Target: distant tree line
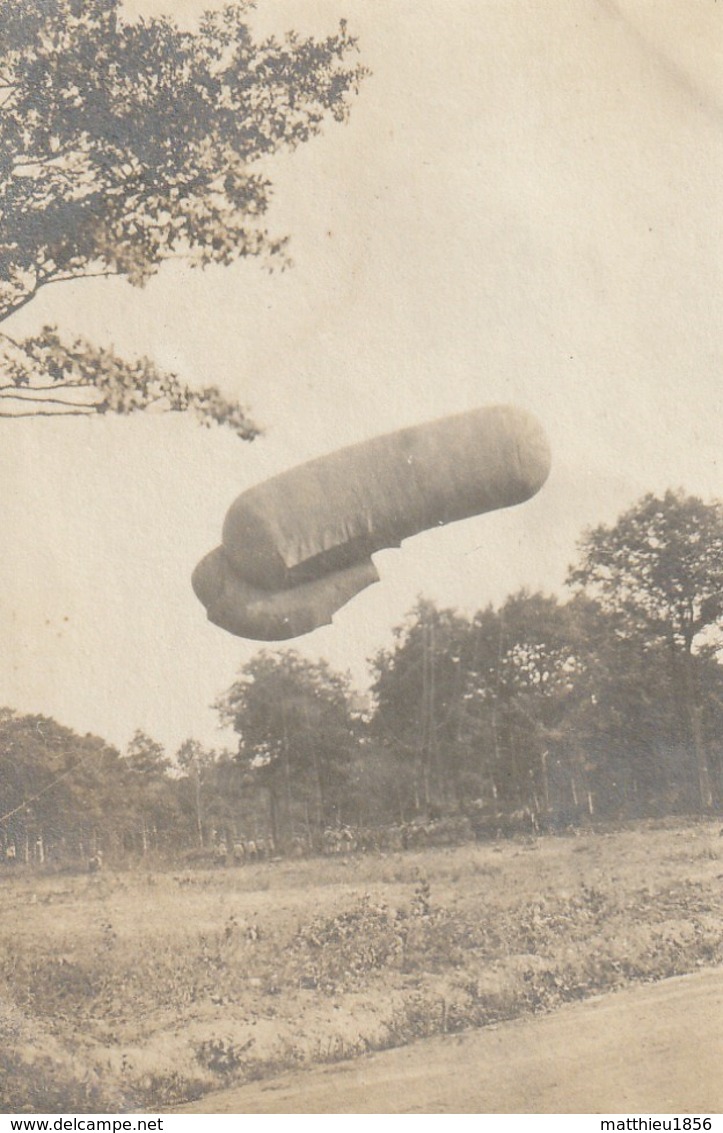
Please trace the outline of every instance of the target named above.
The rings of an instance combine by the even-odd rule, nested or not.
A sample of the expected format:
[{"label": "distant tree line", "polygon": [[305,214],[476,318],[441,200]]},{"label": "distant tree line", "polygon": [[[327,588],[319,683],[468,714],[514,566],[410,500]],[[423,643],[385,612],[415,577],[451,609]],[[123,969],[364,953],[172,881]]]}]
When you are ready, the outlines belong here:
[{"label": "distant tree line", "polygon": [[375,844],[368,831],[450,823],[463,818],[476,833],[510,829],[505,817],[526,814],[536,830],[603,819],[719,811],[723,805],[723,678],[719,633],[723,611],[723,514],[720,505],[670,491],[661,498],[647,496],[611,526],[586,532],[568,580],[572,592],[567,600],[522,591],[469,617],[422,598],[394,634],[393,643],[373,658],[370,696],[362,699],[326,662],[306,660],[293,650],[257,653],[217,704],[220,719],[238,734],[237,750],[214,751],[189,738],[171,759],[157,742],[139,730],[123,754],[98,737],[79,735],[49,718],[0,709],[0,842],[5,862],[82,861],[100,852],[117,861],[150,856],[229,859],[247,844],[278,853],[329,848],[335,831],[356,830],[354,845]]}]

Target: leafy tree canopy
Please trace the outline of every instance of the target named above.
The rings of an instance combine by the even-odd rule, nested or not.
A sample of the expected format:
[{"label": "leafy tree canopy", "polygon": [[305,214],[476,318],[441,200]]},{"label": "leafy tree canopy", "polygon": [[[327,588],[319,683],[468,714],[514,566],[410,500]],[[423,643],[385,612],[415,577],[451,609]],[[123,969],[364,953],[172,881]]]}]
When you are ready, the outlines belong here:
[{"label": "leafy tree canopy", "polygon": [[65,344],[53,327],[47,326],[38,334],[19,341],[1,333],[7,382],[0,384],[0,405],[14,403],[7,411],[0,409],[0,417],[103,415],[109,413],[128,415],[142,411],[191,412],[208,428],[215,423],[230,426],[242,440],[253,440],[260,432],[244,408],[225,397],[216,386],[193,388],[172,373],[160,370],[149,358],[127,361],[109,349],[96,347],[85,339],[77,338],[70,344]]},{"label": "leafy tree canopy", "polygon": [[666,639],[689,652],[697,635],[723,618],[723,507],[717,502],[708,503],[679,491],[668,490],[662,498],[649,494],[621,516],[612,527],[600,526],[588,532],[580,543],[580,564],[569,572],[569,581],[595,598],[629,630]]},{"label": "leafy tree canopy", "polygon": [[[195,32],[182,31],[168,18],[123,22],[118,0],[0,0],[0,108],[0,321],[21,309],[49,283],[116,274],[142,286],[166,259],[182,256],[195,265],[228,264],[240,257],[263,257],[268,264],[286,262],[286,238],[269,232],[264,221],[272,193],[267,158],[281,150],[291,150],[319,132],[328,116],[342,122],[365,69],[345,62],[355,45],[342,21],[338,33],[320,41],[294,35],[255,41],[247,20],[251,3],[239,0],[204,16]],[[51,331],[16,348],[26,357],[0,393],[3,403],[32,399],[30,374],[48,375],[41,365],[51,347],[58,363],[48,382],[52,386],[67,377],[76,346],[63,345]],[[135,367],[113,359],[115,395],[91,403],[97,412],[127,412]],[[211,419],[229,422],[246,440],[253,431],[238,408],[220,408],[218,391],[204,391],[191,406]],[[101,376],[100,359],[90,350],[84,377]],[[167,396],[170,409],[179,409],[189,394],[175,387]]]},{"label": "leafy tree canopy", "polygon": [[239,754],[243,763],[252,768],[275,770],[281,762],[290,759],[303,768],[312,765],[315,756],[330,754],[343,757],[344,747],[348,749],[353,728],[348,680],[341,674],[337,673],[323,660],[313,662],[290,650],[275,654],[262,650],[242,668],[241,677],[216,704],[223,723],[232,725],[240,737]]},{"label": "leafy tree canopy", "polygon": [[358,728],[347,678],[333,670],[326,661],[309,661],[291,649],[277,654],[261,651],[241,670],[241,676],[216,705],[223,722],[232,725],[239,735],[238,764],[252,781],[268,791],[272,833],[276,844],[290,837],[300,807],[305,814],[307,829],[312,825],[319,832],[324,825],[338,821],[347,796],[351,759],[358,746]]},{"label": "leafy tree canopy", "polygon": [[44,715],[21,715],[8,708],[0,708],[0,834],[13,835],[24,829],[56,828],[74,811],[82,810],[86,818],[96,812],[105,779],[112,776],[118,765],[119,752],[98,737],[89,734],[82,736]]},{"label": "leafy tree canopy", "polygon": [[141,730],[137,729],[128,745],[125,756],[127,769],[134,775],[151,778],[164,776],[169,767],[170,763],[161,744]]},{"label": "leafy tree canopy", "polygon": [[704,631],[721,624],[723,616],[723,508],[718,502],[706,503],[699,498],[668,490],[661,499],[649,493],[611,527],[602,526],[588,532],[581,543],[581,563],[570,572],[569,581],[582,587],[616,619],[620,634],[645,642],[648,648],[664,640],[671,647],[670,692],[679,703],[679,719],[687,723],[688,749],[694,753],[698,772],[700,806],[705,810],[713,806],[714,792],[710,766],[710,747],[705,734],[705,706],[701,681],[701,659],[693,655],[697,637]]}]

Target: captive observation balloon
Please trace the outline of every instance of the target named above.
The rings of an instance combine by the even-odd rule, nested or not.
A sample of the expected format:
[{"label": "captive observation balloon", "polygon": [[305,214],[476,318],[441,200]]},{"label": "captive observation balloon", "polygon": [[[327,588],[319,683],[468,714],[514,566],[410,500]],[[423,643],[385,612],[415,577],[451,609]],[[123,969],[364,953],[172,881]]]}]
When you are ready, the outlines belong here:
[{"label": "captive observation balloon", "polygon": [[284,640],[306,634],[332,621],[332,615],[365,587],[379,580],[377,571],[370,559],[286,590],[263,590],[247,582],[233,569],[222,547],[218,547],[203,558],[195,569],[192,580],[195,593],[206,608],[209,620],[237,636],[264,641]]},{"label": "captive observation balloon", "polygon": [[540,490],[550,471],[549,445],[539,424],[529,413],[510,406],[494,406],[463,413],[382,436],[340,450],[284,472],[242,493],[228,511],[223,529],[222,546],[203,559],[194,572],[193,586],[211,621],[237,635],[262,640],[278,640],[303,634],[331,621],[333,613],[378,577],[370,555],[428,529],[524,502]]}]

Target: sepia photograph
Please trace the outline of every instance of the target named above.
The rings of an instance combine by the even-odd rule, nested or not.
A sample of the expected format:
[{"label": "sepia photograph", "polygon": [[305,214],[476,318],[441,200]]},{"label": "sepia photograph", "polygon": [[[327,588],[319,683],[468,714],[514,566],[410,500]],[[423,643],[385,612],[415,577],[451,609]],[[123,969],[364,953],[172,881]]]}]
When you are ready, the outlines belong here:
[{"label": "sepia photograph", "polygon": [[723,1105],[723,8],[716,0],[0,0],[0,628],[0,1112],[7,1114],[677,1114],[709,1124]]}]

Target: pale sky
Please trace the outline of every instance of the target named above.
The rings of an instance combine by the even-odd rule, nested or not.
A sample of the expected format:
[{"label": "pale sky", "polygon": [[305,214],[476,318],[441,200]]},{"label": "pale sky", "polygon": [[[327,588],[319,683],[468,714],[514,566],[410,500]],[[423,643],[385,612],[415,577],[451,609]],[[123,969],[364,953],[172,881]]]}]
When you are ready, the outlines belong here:
[{"label": "pale sky", "polygon": [[[612,520],[645,492],[681,486],[706,498],[720,496],[723,395],[720,386],[723,144],[723,6],[710,0],[260,0],[252,19],[259,28],[329,34],[343,15],[360,39],[360,60],[371,68],[346,127],[329,123],[323,136],[273,165],[277,196],[268,221],[275,232],[292,235],[293,269],[269,276],[253,261],[201,273],[167,265],[144,291],[114,280],[50,287],[6,328],[23,335],[50,321],[130,356],[143,353],[192,382],[214,382],[249,405],[267,434],[251,446],[183,417],[3,422],[0,587],[1,702],[125,744],[139,726],[174,750],[187,737],[228,744],[210,707],[260,645],[234,638],[208,623],[189,585],[194,563],[219,542],[224,513],[240,490],[302,460],[382,432],[487,403],[512,402],[538,414],[553,445],[553,471],[546,488],[530,503],[423,535],[375,558],[383,579],[336,615],[334,624],[290,644],[311,657],[323,656],[364,684],[367,658],[384,645],[420,593],[469,613],[524,586],[560,594],[583,527]],[[208,0],[127,0],[128,14],[171,12],[183,22],[210,5]]]}]

